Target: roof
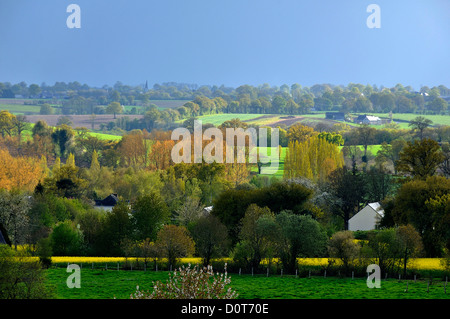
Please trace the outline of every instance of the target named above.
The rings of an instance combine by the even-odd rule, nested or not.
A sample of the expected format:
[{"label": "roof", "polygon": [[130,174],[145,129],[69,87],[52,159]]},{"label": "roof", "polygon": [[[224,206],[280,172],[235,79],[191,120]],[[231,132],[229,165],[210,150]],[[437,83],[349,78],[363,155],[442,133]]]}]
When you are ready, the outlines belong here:
[{"label": "roof", "polygon": [[356,120],[359,121],[364,121],[362,120],[366,119],[371,122],[374,121],[381,121],[381,119],[379,117],[367,115],[359,115]]},{"label": "roof", "polygon": [[4,238],[2,233],[0,229],[0,244],[6,244],[6,242],[5,238]]},{"label": "roof", "polygon": [[204,210],[208,213],[210,213],[212,211],[213,207],[214,206],[207,206],[209,207],[205,207]]},{"label": "roof", "polygon": [[381,216],[383,217],[384,215],[384,211],[381,206],[379,202],[375,202],[373,203],[368,203],[368,207],[369,206],[376,212]]},{"label": "roof", "polygon": [[95,201],[97,206],[114,206],[117,204],[119,200],[117,194],[110,194],[110,195],[105,198],[106,199],[101,200],[97,200]]}]

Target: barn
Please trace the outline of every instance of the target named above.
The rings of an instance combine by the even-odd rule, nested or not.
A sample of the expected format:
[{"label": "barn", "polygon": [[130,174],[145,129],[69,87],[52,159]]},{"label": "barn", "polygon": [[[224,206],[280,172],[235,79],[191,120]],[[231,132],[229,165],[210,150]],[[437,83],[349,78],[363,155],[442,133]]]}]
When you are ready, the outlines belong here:
[{"label": "barn", "polygon": [[118,196],[117,194],[110,194],[109,196],[102,200],[95,200],[95,208],[100,209],[107,211],[111,211],[113,208],[118,202],[119,201]]},{"label": "barn", "polygon": [[361,115],[357,117],[354,122],[357,124],[365,124],[378,125],[382,124],[382,120],[378,117],[366,115]]},{"label": "barn", "polygon": [[380,221],[384,216],[384,211],[381,206],[379,202],[373,202],[375,203],[370,203],[361,210],[351,218],[349,219],[348,224],[349,230],[354,231],[367,230],[371,230],[376,229]]}]

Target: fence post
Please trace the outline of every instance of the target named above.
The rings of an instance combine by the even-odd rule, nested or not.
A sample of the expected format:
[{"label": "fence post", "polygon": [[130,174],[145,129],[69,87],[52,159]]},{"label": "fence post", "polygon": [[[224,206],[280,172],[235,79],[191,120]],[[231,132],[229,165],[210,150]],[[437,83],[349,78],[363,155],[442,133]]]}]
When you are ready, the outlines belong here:
[{"label": "fence post", "polygon": [[252,277],[254,275],[253,266],[252,268]]},{"label": "fence post", "polygon": [[239,268],[239,277],[241,274],[241,268]]},{"label": "fence post", "polygon": [[298,278],[298,269],[296,269],[296,278]]},{"label": "fence post", "polygon": [[352,271],[352,281],[354,278],[354,271]]},{"label": "fence post", "polygon": [[119,263],[117,263],[117,271],[119,271]]},{"label": "fence post", "polygon": [[267,278],[269,275],[269,268],[267,268]]}]

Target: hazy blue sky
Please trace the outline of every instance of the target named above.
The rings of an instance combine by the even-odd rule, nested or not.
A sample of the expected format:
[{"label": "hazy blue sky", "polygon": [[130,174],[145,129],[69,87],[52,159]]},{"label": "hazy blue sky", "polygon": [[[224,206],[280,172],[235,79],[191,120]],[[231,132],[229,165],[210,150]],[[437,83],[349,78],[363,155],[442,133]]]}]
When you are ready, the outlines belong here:
[{"label": "hazy blue sky", "polygon": [[[148,79],[149,85],[171,81],[189,83],[234,86],[245,84],[259,85],[265,83],[275,85],[299,83],[305,86],[321,83],[341,84],[358,83],[391,86],[400,83],[418,88],[422,85],[450,85],[450,0],[307,0],[163,0],[120,0],[0,0],[0,81],[53,84],[57,81],[77,81],[95,86],[112,85],[117,81],[132,85],[142,84]],[[81,7],[81,29],[70,29],[66,26],[67,6],[73,2]],[[381,29],[369,29],[366,24],[367,16],[366,8],[373,2],[381,7]]]}]

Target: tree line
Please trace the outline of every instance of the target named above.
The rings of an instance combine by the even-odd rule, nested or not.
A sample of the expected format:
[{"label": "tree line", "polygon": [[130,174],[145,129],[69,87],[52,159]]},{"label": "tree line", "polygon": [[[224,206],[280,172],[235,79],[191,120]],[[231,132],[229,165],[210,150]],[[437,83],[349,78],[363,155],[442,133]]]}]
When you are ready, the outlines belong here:
[{"label": "tree line", "polygon": [[42,105],[41,114],[53,113],[55,107],[60,114],[99,114],[124,112],[122,105],[136,106],[128,112],[134,114],[147,112],[152,100],[186,100],[183,106],[167,112],[170,117],[186,118],[209,114],[226,113],[287,114],[295,115],[308,113],[312,110],[321,111],[340,111],[346,113],[374,112],[381,113],[418,113],[445,114],[448,110],[448,103],[449,89],[442,85],[433,87],[423,86],[416,92],[412,87],[399,84],[390,88],[352,83],[347,85],[317,84],[310,87],[304,87],[297,83],[290,85],[272,86],[264,84],[258,86],[244,85],[235,88],[211,86],[204,86],[172,83],[155,84],[151,90],[142,85],[130,86],[118,82],[112,87],[93,88],[75,81],[70,83],[56,82],[53,86],[32,84],[28,86],[24,81],[16,84],[0,83],[0,96],[4,98],[13,98],[17,95],[26,98],[34,98]]}]

